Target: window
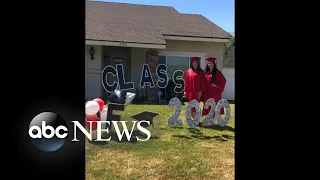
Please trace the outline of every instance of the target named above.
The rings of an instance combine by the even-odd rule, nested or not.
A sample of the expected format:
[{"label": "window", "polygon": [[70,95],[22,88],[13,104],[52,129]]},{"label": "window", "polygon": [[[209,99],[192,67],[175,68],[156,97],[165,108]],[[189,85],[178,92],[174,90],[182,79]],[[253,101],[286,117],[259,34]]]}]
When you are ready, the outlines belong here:
[{"label": "window", "polygon": [[166,64],[168,68],[167,72],[168,74],[168,78],[172,79],[172,74],[173,74],[175,70],[181,70],[185,72],[187,69],[191,67],[190,57],[194,56],[198,56],[202,58],[201,59],[200,64],[202,68],[205,67],[205,61],[206,53],[202,52],[181,52],[165,51],[161,51],[163,52],[159,52],[159,63]]},{"label": "window", "polygon": [[175,86],[173,80],[173,75],[176,70],[180,70],[184,72],[183,77],[184,77],[186,70],[189,69],[190,65],[190,58],[187,56],[159,56],[159,64],[166,64],[167,68],[168,67],[167,71],[168,79],[168,84],[166,88],[160,89],[161,90],[163,95],[159,97],[159,101],[162,105],[162,103],[166,103],[167,104],[170,100],[170,99],[174,97],[179,97],[177,98],[181,99],[183,95],[183,93],[176,93],[174,90]]},{"label": "window", "polygon": [[175,93],[174,90],[175,85],[172,81],[173,77],[173,73],[177,70],[180,70],[184,72],[191,67],[190,61],[190,57],[195,56],[200,56],[203,62],[205,57],[205,53],[201,53],[197,52],[194,53],[190,52],[176,52],[164,51],[159,53],[159,64],[164,64],[168,67],[167,72],[169,82],[166,88],[160,90],[164,93],[163,94],[159,99],[160,101],[164,101],[167,103],[169,102],[171,98],[176,97],[180,99],[182,98],[183,94],[184,93]]},{"label": "window", "polygon": [[189,67],[190,69],[190,62],[189,57],[175,56],[160,56],[160,64],[166,64],[168,68],[167,71],[168,78],[171,79],[173,78],[173,73],[177,70],[182,70],[184,73]]}]

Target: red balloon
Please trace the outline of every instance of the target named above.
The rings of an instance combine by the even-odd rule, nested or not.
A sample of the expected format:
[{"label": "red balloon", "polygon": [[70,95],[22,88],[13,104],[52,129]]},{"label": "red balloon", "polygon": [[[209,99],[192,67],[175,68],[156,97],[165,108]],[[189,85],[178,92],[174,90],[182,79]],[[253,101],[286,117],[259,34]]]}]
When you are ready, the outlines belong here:
[{"label": "red balloon", "polygon": [[100,109],[98,110],[102,111],[104,107],[104,105],[105,105],[103,100],[99,98],[97,98],[92,101],[96,101],[99,105]]},{"label": "red balloon", "polygon": [[87,121],[93,121],[92,124],[92,130],[98,129],[97,128],[97,121],[100,121],[100,118],[96,115],[87,115],[86,118],[86,122],[85,120],[86,124],[86,127],[90,129],[90,122]]}]

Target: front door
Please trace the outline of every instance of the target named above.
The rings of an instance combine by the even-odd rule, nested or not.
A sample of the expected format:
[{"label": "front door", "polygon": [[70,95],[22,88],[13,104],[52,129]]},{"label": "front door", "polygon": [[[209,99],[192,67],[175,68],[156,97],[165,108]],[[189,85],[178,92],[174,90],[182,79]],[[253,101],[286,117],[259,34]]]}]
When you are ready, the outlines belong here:
[{"label": "front door", "polygon": [[156,70],[159,63],[159,52],[155,50],[148,50],[146,56],[146,63],[148,64],[152,78],[154,83],[154,87],[152,88],[148,85],[146,85],[145,90],[145,103],[158,103],[159,99],[158,94],[157,96],[158,88],[156,84],[158,80],[158,77],[156,73]]}]

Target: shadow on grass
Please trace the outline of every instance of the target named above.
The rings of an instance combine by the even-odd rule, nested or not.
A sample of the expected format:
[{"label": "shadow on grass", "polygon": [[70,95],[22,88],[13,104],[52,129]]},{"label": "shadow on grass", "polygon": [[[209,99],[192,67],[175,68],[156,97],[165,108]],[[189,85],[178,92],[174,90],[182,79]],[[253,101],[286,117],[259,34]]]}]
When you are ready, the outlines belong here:
[{"label": "shadow on grass", "polygon": [[170,126],[170,128],[175,129],[183,129],[183,127],[179,126],[174,127],[176,126]]},{"label": "shadow on grass", "polygon": [[220,126],[217,124],[215,124],[211,126],[202,126],[202,122],[201,121],[198,125],[198,127],[200,127],[208,129],[213,129],[221,131],[226,131],[224,130],[229,131],[235,132],[235,128],[228,126],[223,126],[225,127]]},{"label": "shadow on grass", "polygon": [[234,139],[234,137],[229,135],[215,136],[207,136],[203,135],[203,134],[199,129],[195,128],[188,128],[189,132],[192,133],[191,137],[184,135],[172,135],[172,137],[175,137],[185,139],[190,139],[195,138],[205,140],[209,139],[213,139],[213,138],[219,141],[226,141]]},{"label": "shadow on grass", "polygon": [[234,140],[234,136],[229,135],[225,134],[221,136],[227,139]]},{"label": "shadow on grass", "polygon": [[[142,140],[146,139],[147,137],[147,135],[138,130],[134,130],[129,140],[128,139],[125,133],[124,132],[121,140],[119,140],[119,139],[116,132],[115,131],[111,131],[108,133],[102,133],[102,139],[109,139],[111,136],[111,140],[109,141],[120,142],[127,142],[136,143],[138,141],[137,138],[137,137]],[[108,144],[108,141],[98,142],[100,141],[95,141],[95,138],[93,141],[89,141],[89,143],[91,143],[95,145],[103,145]],[[159,137],[151,135],[150,139],[159,139]]]},{"label": "shadow on grass", "polygon": [[162,127],[158,129],[162,130],[175,129],[183,129],[183,127],[179,126],[174,127],[176,126],[168,126],[168,128]]},{"label": "shadow on grass", "polygon": [[176,137],[184,139],[192,139],[192,138],[185,135],[172,135],[172,137]]}]

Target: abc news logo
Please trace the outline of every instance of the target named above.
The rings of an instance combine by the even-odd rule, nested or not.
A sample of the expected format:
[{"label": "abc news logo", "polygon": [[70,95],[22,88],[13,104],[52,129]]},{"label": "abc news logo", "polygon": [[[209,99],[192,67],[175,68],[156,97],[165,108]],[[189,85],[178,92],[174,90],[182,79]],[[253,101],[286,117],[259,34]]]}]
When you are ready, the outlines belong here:
[{"label": "abc news logo", "polygon": [[[36,148],[42,151],[50,152],[55,151],[59,149],[65,144],[68,137],[68,128],[66,121],[62,117],[55,113],[51,112],[43,112],[34,117],[30,123],[28,132],[32,143]],[[133,127],[129,131],[125,121],[120,121],[120,115],[114,115],[112,110],[119,110],[123,109],[122,105],[114,104],[109,104],[107,117],[107,121],[97,121],[97,139],[94,141],[111,141],[111,136],[107,139],[102,139],[102,131],[109,133],[109,126],[113,125],[120,142],[125,135],[129,141],[130,141],[135,125],[142,132],[147,135],[146,139],[141,139],[137,136],[137,141],[146,141],[150,139],[151,135],[150,131],[143,127],[145,127],[142,123],[150,125],[150,121],[133,121]],[[71,121],[74,126],[74,136],[72,141],[79,141],[76,137],[77,128],[92,142],[92,121],[88,121],[90,122],[89,133],[85,127],[84,127],[77,121]],[[106,129],[102,129],[102,123],[107,123]],[[121,133],[121,131],[118,125],[118,123],[122,124],[123,129]]]},{"label": "abc news logo", "polygon": [[[29,134],[31,138],[42,138],[42,136],[47,139],[52,138],[56,135],[59,139],[63,139],[67,137],[68,133],[65,133],[69,130],[66,127],[61,125],[56,128],[50,125],[46,125],[46,121],[42,121],[41,128],[38,126],[32,126],[29,130]],[[62,134],[60,134],[60,130],[64,131],[64,133]],[[37,132],[35,135],[34,132]],[[49,130],[49,134],[47,133]]]}]

